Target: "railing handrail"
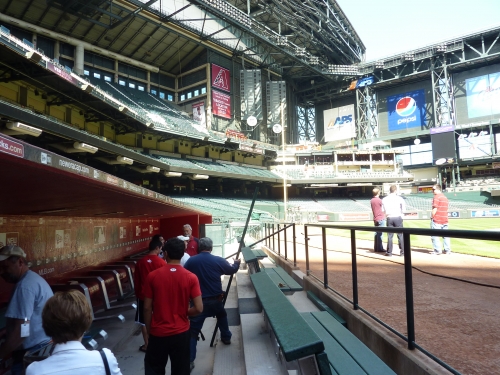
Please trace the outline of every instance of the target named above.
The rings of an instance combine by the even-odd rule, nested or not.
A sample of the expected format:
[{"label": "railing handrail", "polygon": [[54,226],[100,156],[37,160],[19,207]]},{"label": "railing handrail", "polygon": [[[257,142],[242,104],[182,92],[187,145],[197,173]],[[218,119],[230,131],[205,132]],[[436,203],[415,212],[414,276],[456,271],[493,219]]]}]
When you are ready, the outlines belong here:
[{"label": "railing handrail", "polygon": [[[357,226],[326,224],[304,224],[306,267],[306,274],[316,279],[321,282],[319,278],[310,274],[309,263],[308,228],[311,227],[321,228],[323,260],[323,283],[325,289],[330,289],[344,299],[352,304],[354,310],[359,310],[363,312],[380,324],[407,342],[409,350],[417,349],[455,375],[462,375],[457,370],[417,344],[415,340],[414,303],[413,291],[412,268],[411,242],[410,235],[417,235],[485,240],[500,241],[500,233],[496,232],[486,231],[429,229],[415,228],[397,228],[366,226]],[[405,297],[407,321],[407,336],[399,332],[361,307],[358,303],[357,268],[356,251],[356,231],[380,232],[389,233],[403,233],[403,240],[405,279]],[[341,229],[350,231],[352,263],[353,301],[328,285],[328,267],[326,238],[327,236],[326,229]]]},{"label": "railing handrail", "polygon": [[411,228],[397,228],[385,227],[363,226],[333,225],[331,224],[304,224],[304,226],[312,227],[349,230],[374,232],[393,233],[400,233],[414,235],[434,236],[443,237],[463,238],[472,239],[483,240],[500,241],[500,232],[490,231],[461,230],[445,229],[433,229]]}]

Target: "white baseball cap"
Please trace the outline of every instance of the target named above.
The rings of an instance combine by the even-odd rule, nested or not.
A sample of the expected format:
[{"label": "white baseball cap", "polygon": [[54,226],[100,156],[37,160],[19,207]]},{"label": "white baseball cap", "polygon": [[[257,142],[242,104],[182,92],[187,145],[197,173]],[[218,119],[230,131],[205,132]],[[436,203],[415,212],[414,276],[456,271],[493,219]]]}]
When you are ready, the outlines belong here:
[{"label": "white baseball cap", "polygon": [[189,241],[190,237],[181,235],[177,236],[178,239],[185,241]]},{"label": "white baseball cap", "polygon": [[24,258],[26,258],[26,254],[20,247],[16,246],[4,246],[4,247],[0,249],[0,261],[3,261],[7,259],[12,256],[18,256]]}]

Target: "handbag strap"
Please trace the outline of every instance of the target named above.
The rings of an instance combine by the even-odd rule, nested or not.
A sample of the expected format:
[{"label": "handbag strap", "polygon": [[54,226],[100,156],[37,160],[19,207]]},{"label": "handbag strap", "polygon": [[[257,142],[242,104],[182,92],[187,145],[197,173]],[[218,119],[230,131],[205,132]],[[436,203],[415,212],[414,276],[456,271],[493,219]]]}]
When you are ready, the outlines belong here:
[{"label": "handbag strap", "polygon": [[106,375],[111,375],[111,374],[107,357],[106,356],[106,355],[102,349],[98,350],[102,358],[104,365],[106,373]]}]

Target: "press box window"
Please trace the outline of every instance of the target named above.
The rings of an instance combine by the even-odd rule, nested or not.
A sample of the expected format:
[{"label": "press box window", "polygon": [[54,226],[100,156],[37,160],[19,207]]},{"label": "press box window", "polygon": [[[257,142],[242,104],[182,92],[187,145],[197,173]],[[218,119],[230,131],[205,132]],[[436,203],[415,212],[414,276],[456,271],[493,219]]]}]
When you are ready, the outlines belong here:
[{"label": "press box window", "polygon": [[126,82],[124,80],[120,80],[118,81],[119,85],[124,86],[126,86]]},{"label": "press box window", "polygon": [[172,95],[168,95],[167,98],[168,101],[173,101],[173,96]]},{"label": "press box window", "polygon": [[165,99],[165,93],[161,92],[160,91],[159,96],[161,99]]},{"label": "press box window", "polygon": [[93,75],[94,78],[96,78],[100,79],[101,78],[101,74],[97,73],[94,72]]},{"label": "press box window", "polygon": [[184,101],[185,100],[185,96],[183,93],[180,98],[181,101]]},{"label": "press box window", "polygon": [[135,89],[135,84],[133,83],[129,83],[129,87]]},{"label": "press box window", "polygon": [[150,92],[151,94],[156,95],[157,95],[157,91],[153,89],[151,89]]},{"label": "press box window", "polygon": [[111,82],[112,80],[110,76],[104,76],[104,80],[107,82]]},{"label": "press box window", "polygon": [[90,74],[89,70],[84,70],[84,75],[89,76]]},{"label": "press box window", "polygon": [[188,99],[192,98],[192,93],[190,92],[187,93],[187,97]]},{"label": "press box window", "polygon": [[201,94],[206,94],[206,88],[204,87],[202,88],[201,89]]},{"label": "press box window", "polygon": [[138,89],[140,91],[145,91],[145,87],[144,86],[140,86],[139,84]]},{"label": "press box window", "polygon": [[194,96],[198,96],[199,94],[199,90],[195,90],[194,92]]}]

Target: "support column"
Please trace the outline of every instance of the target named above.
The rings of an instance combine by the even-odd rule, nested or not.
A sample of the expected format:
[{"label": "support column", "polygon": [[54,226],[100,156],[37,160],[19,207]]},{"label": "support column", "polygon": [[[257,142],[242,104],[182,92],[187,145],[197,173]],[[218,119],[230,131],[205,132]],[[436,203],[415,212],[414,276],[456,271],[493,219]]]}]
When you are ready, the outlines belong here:
[{"label": "support column", "polygon": [[431,77],[434,109],[434,127],[439,127],[444,126],[455,125],[455,114],[453,104],[454,103],[452,83],[447,71],[446,59],[444,55],[440,56],[436,56],[432,61],[431,70]]},{"label": "support column", "polygon": [[207,129],[212,129],[212,113],[211,92],[211,74],[210,63],[207,63],[206,68],[207,86],[206,107],[206,125]]},{"label": "support column", "polygon": [[74,71],[79,75],[83,75],[84,71],[84,48],[83,44],[77,44],[75,48],[75,54],[74,58],[75,62],[74,67]]},{"label": "support column", "polygon": [[114,63],[114,83],[118,83],[118,76],[119,68],[119,64],[118,60],[115,60]]},{"label": "support column", "polygon": [[57,39],[54,44],[54,60],[55,60],[59,61],[60,55],[60,43]]},{"label": "support column", "polygon": [[150,75],[151,72],[148,69],[147,74],[147,85],[146,89],[149,94],[151,88]]},{"label": "support column", "polygon": [[356,129],[358,140],[377,138],[379,135],[378,118],[376,98],[375,92],[368,86],[356,89],[356,104],[357,116]]}]

